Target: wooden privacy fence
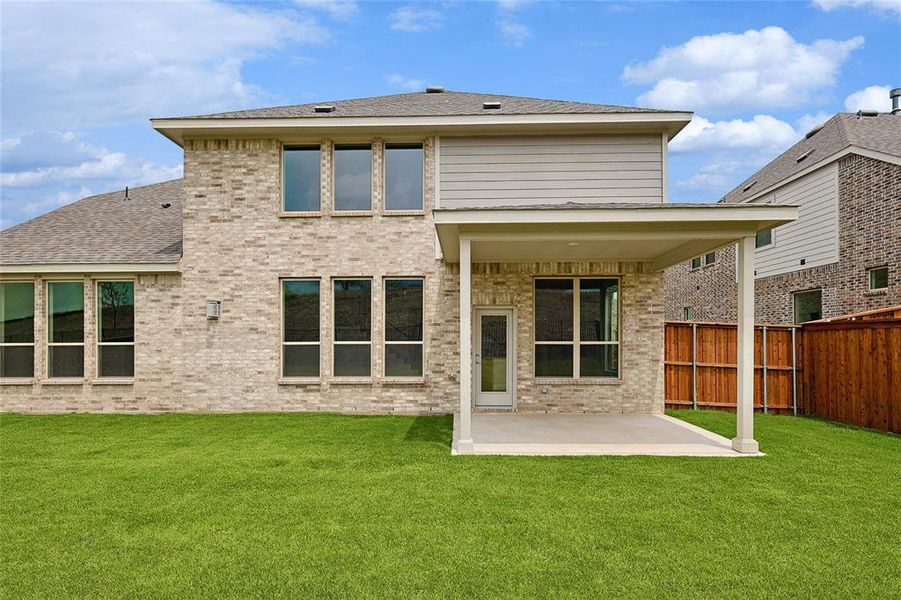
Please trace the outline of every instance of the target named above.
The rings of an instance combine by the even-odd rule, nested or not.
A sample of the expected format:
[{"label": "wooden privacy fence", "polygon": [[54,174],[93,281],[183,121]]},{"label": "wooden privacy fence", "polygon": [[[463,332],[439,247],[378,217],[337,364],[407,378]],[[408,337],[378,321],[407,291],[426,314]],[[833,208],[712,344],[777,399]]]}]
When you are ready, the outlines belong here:
[{"label": "wooden privacy fence", "polygon": [[[737,333],[735,324],[698,322],[667,322],[665,329],[665,396],[667,406],[673,408],[735,408],[737,401]],[[755,327],[754,361],[755,385],[755,407],[770,412],[798,414],[799,406],[799,364],[801,343],[797,325],[767,325]]]}]

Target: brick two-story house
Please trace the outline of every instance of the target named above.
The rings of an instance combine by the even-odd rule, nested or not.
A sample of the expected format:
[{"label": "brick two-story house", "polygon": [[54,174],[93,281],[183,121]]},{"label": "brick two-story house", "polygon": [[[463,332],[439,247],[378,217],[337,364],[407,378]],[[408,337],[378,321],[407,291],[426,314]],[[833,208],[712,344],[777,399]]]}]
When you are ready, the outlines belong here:
[{"label": "brick two-story house", "polygon": [[[663,411],[663,268],[737,240],[745,249],[741,263],[747,284],[755,233],[795,219],[795,208],[769,205],[672,205],[666,199],[667,142],[689,122],[691,113],[433,90],[427,92],[152,121],[154,128],[184,149],[184,179],[88,198],[2,232],[2,409],[32,411],[304,411],[458,413],[457,450],[472,451],[472,411],[659,413]],[[750,345],[742,345],[744,382],[736,449],[755,452],[750,412]],[[754,317],[749,286],[743,286],[743,317]]]},{"label": "brick two-story house", "polygon": [[[786,204],[799,206],[799,220],[757,235],[755,255],[756,313],[760,322],[781,324],[808,321],[901,304],[901,110],[894,114],[863,111],[837,114],[727,194],[721,203]],[[731,245],[674,266],[666,271],[667,304],[666,317],[673,320],[735,321],[736,249]]]}]

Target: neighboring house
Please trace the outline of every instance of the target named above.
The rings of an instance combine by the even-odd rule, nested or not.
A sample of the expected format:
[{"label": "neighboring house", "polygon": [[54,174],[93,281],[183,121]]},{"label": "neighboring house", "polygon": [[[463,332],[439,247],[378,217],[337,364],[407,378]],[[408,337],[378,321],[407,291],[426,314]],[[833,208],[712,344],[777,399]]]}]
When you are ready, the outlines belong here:
[{"label": "neighboring house", "polygon": [[[758,235],[755,262],[757,320],[766,323],[801,322],[901,304],[901,114],[855,113],[839,113],[724,196],[722,203],[775,203],[799,206],[799,220]],[[735,321],[736,255],[734,245],[698,257],[666,270],[667,320]]]},{"label": "neighboring house", "polygon": [[[435,413],[460,412],[460,452],[472,447],[469,418],[473,409],[554,412],[661,413],[663,409],[664,268],[739,239],[744,246],[744,281],[749,283],[754,234],[796,218],[795,208],[765,205],[672,205],[666,199],[667,142],[689,122],[691,113],[434,90],[426,92],[152,121],[156,129],[184,149],[184,179],[88,198],[2,232],[0,240],[4,332],[1,409],[35,411],[274,410]],[[749,413],[750,387],[745,387],[736,449],[755,451]],[[750,346],[744,345],[742,368],[750,369]],[[746,323],[754,315],[746,300]]]}]

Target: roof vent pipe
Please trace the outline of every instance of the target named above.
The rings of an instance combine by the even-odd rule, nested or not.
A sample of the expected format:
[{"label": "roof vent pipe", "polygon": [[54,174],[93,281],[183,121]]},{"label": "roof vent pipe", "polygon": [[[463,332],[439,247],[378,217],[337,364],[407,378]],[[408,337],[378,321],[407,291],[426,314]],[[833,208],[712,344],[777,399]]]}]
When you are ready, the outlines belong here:
[{"label": "roof vent pipe", "polygon": [[426,93],[442,93],[445,91],[444,87],[438,86],[429,86],[425,89]]},{"label": "roof vent pipe", "polygon": [[875,117],[879,115],[879,110],[857,110],[857,117]]},{"label": "roof vent pipe", "polygon": [[892,107],[891,114],[896,115],[901,115],[901,88],[895,88],[890,91],[889,95],[892,101]]}]

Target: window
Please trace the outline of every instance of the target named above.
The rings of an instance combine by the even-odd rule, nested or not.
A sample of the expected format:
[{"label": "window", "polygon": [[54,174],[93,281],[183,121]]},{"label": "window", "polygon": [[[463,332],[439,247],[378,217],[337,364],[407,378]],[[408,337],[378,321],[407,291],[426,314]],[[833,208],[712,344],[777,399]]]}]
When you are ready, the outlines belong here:
[{"label": "window", "polygon": [[707,253],[704,257],[704,261],[705,265],[710,265],[716,262],[716,253],[715,251]]},{"label": "window", "polygon": [[30,378],[34,376],[34,284],[30,282],[2,282],[0,286],[0,378]]},{"label": "window", "polygon": [[879,267],[868,270],[869,289],[874,291],[887,289],[889,287],[888,280],[888,267]]},{"label": "window", "polygon": [[134,377],[134,283],[130,281],[100,281],[97,285],[98,294],[97,301],[98,345],[97,374],[99,378],[109,377],[130,378]]},{"label": "window", "polygon": [[57,282],[48,282],[48,378],[80,378],[84,376],[84,295],[83,282],[61,281]]},{"label": "window", "polygon": [[372,166],[371,145],[339,145],[335,147],[334,160],[334,194],[336,211],[371,211]]},{"label": "window", "polygon": [[283,154],[283,211],[288,212],[315,212],[321,210],[321,173],[320,148],[316,146],[285,146]]},{"label": "window", "polygon": [[696,257],[691,260],[691,268],[692,270],[700,268],[702,263],[701,262],[701,257]]},{"label": "window", "polygon": [[387,210],[423,210],[423,148],[421,144],[387,144],[385,151],[385,198]]},{"label": "window", "polygon": [[594,378],[619,376],[619,283],[617,279],[584,278],[566,279],[535,279],[535,377]]},{"label": "window", "polygon": [[423,295],[424,281],[420,279],[392,279],[385,279],[385,377],[421,377],[423,373]]},{"label": "window", "polygon": [[801,323],[809,321],[817,320],[822,318],[822,290],[810,290],[808,291],[798,292],[794,293],[793,304],[794,302],[794,317],[795,323]]},{"label": "window", "polygon": [[334,375],[338,377],[371,377],[371,279],[336,279],[333,283],[334,321],[334,344],[333,353]]},{"label": "window", "polygon": [[693,307],[684,307],[683,312],[683,320],[692,320],[694,319],[695,313]]},{"label": "window", "polygon": [[294,377],[318,378],[320,374],[320,281],[306,279],[302,280],[282,280],[283,341],[282,354],[282,376],[287,378]]},{"label": "window", "polygon": [[756,233],[755,242],[755,248],[760,248],[768,246],[772,244],[773,242],[772,230],[764,230]]}]

